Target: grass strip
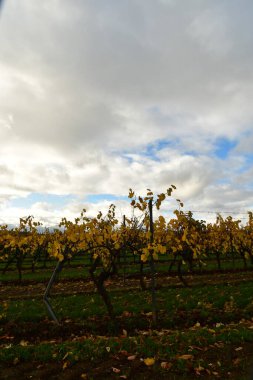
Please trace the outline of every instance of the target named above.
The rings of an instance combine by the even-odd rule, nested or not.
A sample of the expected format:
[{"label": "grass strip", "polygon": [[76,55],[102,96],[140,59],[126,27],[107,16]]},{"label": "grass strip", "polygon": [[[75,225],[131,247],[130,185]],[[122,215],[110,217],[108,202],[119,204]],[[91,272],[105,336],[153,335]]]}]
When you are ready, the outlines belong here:
[{"label": "grass strip", "polygon": [[[143,360],[147,358],[153,358],[156,365],[160,368],[161,363],[169,363],[168,369],[176,372],[183,373],[190,371],[198,371],[210,374],[215,372],[220,373],[234,370],[235,364],[243,369],[246,364],[243,357],[244,344],[253,344],[253,330],[244,326],[233,324],[229,326],[220,326],[213,329],[203,328],[196,326],[190,329],[183,331],[176,330],[172,331],[163,330],[150,332],[140,332],[138,336],[132,337],[123,336],[119,337],[77,337],[78,341],[70,341],[62,343],[43,343],[36,345],[30,345],[26,342],[22,341],[19,345],[2,345],[0,352],[0,362],[7,364],[16,364],[20,362],[31,361],[40,362],[57,361],[67,365],[74,364],[80,361],[90,360],[89,361],[105,360],[116,355],[123,355],[126,357],[130,357],[134,355],[134,360]],[[226,355],[227,351],[231,354]]]}]

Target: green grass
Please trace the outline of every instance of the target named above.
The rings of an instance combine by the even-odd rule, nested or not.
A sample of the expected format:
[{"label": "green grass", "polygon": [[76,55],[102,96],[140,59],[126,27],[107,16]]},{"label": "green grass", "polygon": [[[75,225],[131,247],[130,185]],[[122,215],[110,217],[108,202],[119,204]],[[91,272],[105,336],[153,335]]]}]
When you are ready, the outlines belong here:
[{"label": "green grass", "polygon": [[[22,281],[27,281],[25,280],[40,282],[44,282],[45,280],[49,280],[52,275],[53,271],[55,267],[54,268],[50,268],[44,269],[40,271],[36,270],[33,274],[30,270],[29,272],[25,271],[22,274]],[[84,278],[89,276],[88,268],[80,267],[82,268],[71,268],[65,267],[59,275],[60,280],[61,279],[67,279]],[[0,274],[0,281],[5,282],[9,282],[13,281],[18,280],[18,276],[16,272],[11,272],[11,271],[4,274]]]},{"label": "green grass", "polygon": [[[189,324],[195,322],[198,317],[204,324],[205,320],[208,324],[219,322],[221,317],[228,322],[234,319],[245,318],[250,318],[253,314],[253,282],[246,282],[234,285],[215,285],[197,286],[194,288],[174,288],[164,287],[157,291],[158,308],[160,311],[162,325],[168,327],[173,327],[175,323],[179,320],[181,314],[187,316]],[[78,320],[85,320],[90,317],[103,318],[106,313],[105,307],[99,294],[95,293],[93,294],[87,294],[65,295],[52,297],[51,302],[53,308],[60,321],[66,318]],[[126,311],[134,315],[127,322],[141,326],[148,327],[148,318],[145,318],[145,314],[150,313],[152,309],[151,304],[151,295],[149,290],[145,291],[133,290],[127,292],[123,290],[121,291],[111,291],[110,295],[115,311],[116,315],[120,317]],[[8,302],[8,308],[6,312],[6,320],[25,321],[38,321],[42,320],[48,315],[42,299],[34,299],[12,300]],[[180,323],[184,323],[183,319]]]},{"label": "green grass", "polygon": [[[244,327],[226,326],[227,327],[210,329],[206,328],[199,328],[194,330],[165,332],[160,334],[152,333],[148,336],[139,335],[134,337],[94,337],[86,338],[78,342],[50,343],[14,345],[8,344],[0,350],[0,362],[9,363],[11,366],[13,363],[29,361],[44,362],[56,361],[68,365],[87,360],[91,362],[101,360],[106,360],[115,356],[120,357],[124,354],[129,355],[135,355],[137,362],[146,358],[155,358],[154,372],[158,375],[161,371],[160,363],[165,361],[171,364],[170,372],[181,374],[192,373],[193,369],[201,367],[203,371],[212,368],[213,372],[218,370],[220,375],[226,376],[227,372],[234,370],[234,363],[226,358],[226,354],[247,342],[253,343],[253,331]],[[214,344],[218,344],[220,348],[215,348],[215,355],[210,356],[210,349]],[[182,359],[181,355],[191,355],[189,360]],[[242,370],[245,363],[241,362]]]},{"label": "green grass", "polygon": [[[23,336],[23,331],[30,329],[31,333],[26,333],[26,340],[31,335],[36,336],[38,327],[48,329],[52,328],[56,336],[56,342],[15,344],[3,341],[0,352],[0,362],[9,363],[34,361],[41,362],[56,361],[62,363],[68,362],[108,360],[125,352],[129,355],[136,355],[136,361],[149,357],[155,358],[154,372],[158,374],[163,372],[159,363],[166,361],[172,364],[170,371],[185,376],[196,368],[204,368],[203,371],[211,370],[220,374],[220,378],[229,378],[226,372],[235,370],[233,360],[240,355],[240,362],[237,368],[242,380],[248,358],[244,354],[244,346],[249,345],[248,349],[251,353],[253,346],[253,331],[252,327],[253,307],[253,282],[249,281],[236,284],[212,284],[197,286],[193,288],[173,288],[165,286],[157,291],[157,298],[159,313],[159,321],[157,329],[152,329],[151,300],[150,291],[130,290],[111,290],[110,295],[121,330],[116,332],[107,316],[106,309],[98,293],[54,296],[50,299],[57,316],[65,327],[69,318],[70,324],[76,327],[76,331],[85,331],[85,336],[78,341],[73,341],[73,337],[68,338],[64,343],[60,342],[61,334],[54,324],[47,323],[48,317],[47,310],[41,299],[8,300],[7,306],[0,308],[0,335],[4,337],[6,327],[10,321],[13,325],[11,332],[15,336]],[[186,354],[193,357],[189,360],[185,360],[179,357]],[[127,336],[122,336],[122,329],[127,330]],[[237,352],[238,347],[243,349]],[[204,371],[202,375],[207,375]]]}]

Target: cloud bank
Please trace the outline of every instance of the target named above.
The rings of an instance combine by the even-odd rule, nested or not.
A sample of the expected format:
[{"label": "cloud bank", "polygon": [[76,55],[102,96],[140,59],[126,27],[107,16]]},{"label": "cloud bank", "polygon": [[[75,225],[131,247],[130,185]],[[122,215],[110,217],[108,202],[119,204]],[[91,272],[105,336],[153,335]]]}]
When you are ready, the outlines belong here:
[{"label": "cloud bank", "polygon": [[[15,223],[23,214],[32,213],[44,219],[45,223],[56,223],[60,216],[74,217],[78,207],[87,207],[92,212],[107,205],[106,197],[97,202],[90,195],[113,194],[124,210],[129,186],[143,193],[147,187],[159,192],[163,191],[172,183],[177,186],[176,196],[183,200],[187,209],[203,211],[234,211],[240,213],[252,208],[253,110],[251,103],[253,92],[252,2],[248,0],[223,2],[216,0],[199,1],[147,0],[112,1],[92,0],[85,1],[47,0],[42,2],[10,0],[2,8],[0,18],[0,197],[1,221]],[[67,203],[52,201],[50,194],[56,197],[69,196]],[[33,203],[32,194],[40,194]],[[208,218],[208,214],[199,213],[202,218]]]}]

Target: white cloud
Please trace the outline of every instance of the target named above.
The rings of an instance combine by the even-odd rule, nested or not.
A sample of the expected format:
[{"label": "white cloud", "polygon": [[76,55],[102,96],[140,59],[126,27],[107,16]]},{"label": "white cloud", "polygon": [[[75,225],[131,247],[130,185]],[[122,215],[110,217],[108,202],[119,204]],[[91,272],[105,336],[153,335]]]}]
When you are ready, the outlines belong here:
[{"label": "white cloud", "polygon": [[[223,207],[242,204],[234,198],[234,190],[240,199],[236,181],[242,180],[241,198],[245,208],[252,205],[250,192],[251,173],[244,158],[244,152],[252,154],[250,130],[253,118],[251,101],[253,93],[253,56],[251,36],[253,31],[251,16],[253,4],[246,0],[243,7],[238,2],[200,1],[149,0],[121,2],[93,0],[71,2],[64,0],[46,0],[42,2],[10,0],[4,3],[0,23],[0,205],[6,217],[14,218],[14,213],[23,209],[12,209],[7,202],[14,197],[23,197],[31,193],[74,194],[80,197],[89,194],[107,193],[126,195],[130,186],[142,192],[148,187],[161,192],[173,182],[178,186],[177,194],[190,205],[212,208],[212,202]],[[33,210],[48,220],[62,211],[73,215],[79,204],[71,204],[71,210],[54,210],[38,202]],[[214,153],[220,137],[237,142],[237,147],[229,152],[223,161]],[[227,188],[220,188],[221,181],[227,182]]]},{"label": "white cloud", "polygon": [[225,9],[220,7],[214,8],[210,8],[205,10],[198,15],[196,17],[192,22],[189,29],[190,33],[200,44],[203,49],[207,51],[210,55],[225,56],[229,53],[232,48],[232,43],[228,28],[229,24],[227,14]]}]

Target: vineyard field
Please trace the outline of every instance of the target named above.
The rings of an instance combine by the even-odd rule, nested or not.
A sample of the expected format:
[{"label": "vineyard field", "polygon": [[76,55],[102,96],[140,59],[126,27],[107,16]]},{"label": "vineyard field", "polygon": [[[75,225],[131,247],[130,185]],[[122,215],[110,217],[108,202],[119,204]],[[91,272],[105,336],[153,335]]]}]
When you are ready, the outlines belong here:
[{"label": "vineyard field", "polygon": [[248,212],[248,221],[245,225],[229,216],[225,219],[219,214],[215,223],[211,224],[194,219],[192,213],[182,211],[183,203],[179,200],[179,209],[174,211],[174,217],[168,221],[159,211],[161,205],[174,189],[173,185],[166,192],[155,196],[149,189],[145,198],[139,197],[130,189],[131,208],[141,211],[141,217],[124,218],[120,223],[116,218],[114,205],[110,206],[106,215],[99,212],[96,217],[88,217],[84,209],[74,222],[64,218],[54,231],[42,230],[40,223],[35,221],[33,217],[21,218],[19,226],[11,229],[3,225],[0,230],[0,361],[1,379],[8,380],[15,378],[58,379],[191,379],[207,377],[211,379],[249,379],[253,361],[253,214]]},{"label": "vineyard field", "polygon": [[[159,313],[158,328],[152,328],[152,312],[150,290],[141,290],[137,279],[127,279],[123,285],[123,278],[110,279],[106,285],[110,292],[118,325],[116,330],[113,323],[107,315],[105,307],[92,282],[58,280],[52,293],[52,303],[61,324],[57,325],[50,319],[42,299],[45,283],[39,282],[12,285],[5,283],[0,294],[2,306],[1,315],[1,343],[0,366],[3,379],[13,379],[14,375],[21,378],[28,378],[32,376],[37,379],[72,379],[76,378],[99,379],[109,378],[116,379],[125,376],[130,379],[139,378],[144,379],[169,378],[173,379],[202,377],[219,378],[246,379],[253,361],[253,343],[252,294],[253,290],[252,273],[227,273],[203,275],[196,275],[191,278],[191,287],[184,287],[177,278],[158,278],[158,287],[157,293]],[[153,365],[146,365],[144,360],[153,359]]]}]

